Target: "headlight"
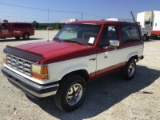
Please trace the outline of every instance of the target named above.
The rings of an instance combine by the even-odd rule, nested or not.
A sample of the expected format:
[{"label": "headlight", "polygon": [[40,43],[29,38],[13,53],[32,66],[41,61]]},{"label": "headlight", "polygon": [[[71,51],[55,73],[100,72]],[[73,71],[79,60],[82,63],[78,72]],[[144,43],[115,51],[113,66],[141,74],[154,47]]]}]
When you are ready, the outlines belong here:
[{"label": "headlight", "polygon": [[6,53],[3,53],[3,62],[6,63],[6,57],[7,57]]},{"label": "headlight", "polygon": [[43,66],[32,64],[32,77],[34,77],[38,79],[43,80],[48,79],[48,66]]}]

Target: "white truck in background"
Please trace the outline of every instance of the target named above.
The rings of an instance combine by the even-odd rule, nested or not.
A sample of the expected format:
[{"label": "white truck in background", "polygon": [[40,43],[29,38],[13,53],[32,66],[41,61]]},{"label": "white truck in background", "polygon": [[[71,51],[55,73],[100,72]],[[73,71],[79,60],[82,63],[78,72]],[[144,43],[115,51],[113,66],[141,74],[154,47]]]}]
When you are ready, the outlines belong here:
[{"label": "white truck in background", "polygon": [[143,34],[143,29],[149,29],[151,32],[149,34],[145,34],[148,36],[150,35],[155,38],[160,38],[160,11],[143,11],[145,12],[141,12],[137,14],[137,22],[139,22],[142,28],[142,32]]},{"label": "white truck in background", "polygon": [[78,21],[78,19],[72,18],[67,21],[69,22],[73,22]]}]

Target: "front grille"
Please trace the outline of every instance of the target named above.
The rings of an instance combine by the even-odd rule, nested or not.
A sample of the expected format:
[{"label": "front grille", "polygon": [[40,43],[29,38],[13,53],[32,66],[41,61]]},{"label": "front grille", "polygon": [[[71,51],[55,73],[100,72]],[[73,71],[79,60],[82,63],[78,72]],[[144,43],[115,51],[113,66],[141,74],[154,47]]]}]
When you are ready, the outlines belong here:
[{"label": "front grille", "polygon": [[14,56],[9,54],[7,54],[7,56],[6,61],[7,65],[20,72],[29,76],[31,76],[31,62],[20,58]]}]

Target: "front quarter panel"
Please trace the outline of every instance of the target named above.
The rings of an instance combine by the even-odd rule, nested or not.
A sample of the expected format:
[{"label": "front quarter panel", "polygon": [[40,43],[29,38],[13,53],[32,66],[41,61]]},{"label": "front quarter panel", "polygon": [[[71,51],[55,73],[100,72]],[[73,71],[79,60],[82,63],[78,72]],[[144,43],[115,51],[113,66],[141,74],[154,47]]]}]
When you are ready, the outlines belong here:
[{"label": "front quarter panel", "polygon": [[56,62],[48,65],[49,67],[49,76],[50,82],[55,82],[61,80],[63,77],[64,76],[72,72],[80,70],[86,70],[89,75],[92,73],[94,73],[96,69],[96,59],[94,61],[90,61],[90,59],[95,58],[97,57],[95,56],[97,55],[89,55],[91,56],[82,57],[68,60],[59,62]]}]

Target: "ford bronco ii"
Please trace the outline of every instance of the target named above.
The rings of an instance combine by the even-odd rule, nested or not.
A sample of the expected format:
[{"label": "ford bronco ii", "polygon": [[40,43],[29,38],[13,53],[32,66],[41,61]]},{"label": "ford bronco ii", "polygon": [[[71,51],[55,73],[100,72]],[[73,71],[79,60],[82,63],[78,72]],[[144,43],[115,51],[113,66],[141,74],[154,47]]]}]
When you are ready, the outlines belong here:
[{"label": "ford bronco ii", "polygon": [[33,43],[16,46],[5,46],[4,51],[3,57],[4,65],[2,71],[6,76],[11,83],[19,88],[28,95],[40,98],[42,98],[50,96],[54,96],[54,100],[58,108],[64,111],[71,111],[79,107],[84,99],[86,92],[87,82],[107,74],[116,70],[121,70],[124,79],[128,80],[132,79],[135,73],[136,69],[136,64],[139,60],[143,59],[143,48],[144,46],[141,37],[140,27],[135,23],[112,21],[77,21],[75,22],[67,23],[58,33],[53,39],[52,41],[37,42]]}]

